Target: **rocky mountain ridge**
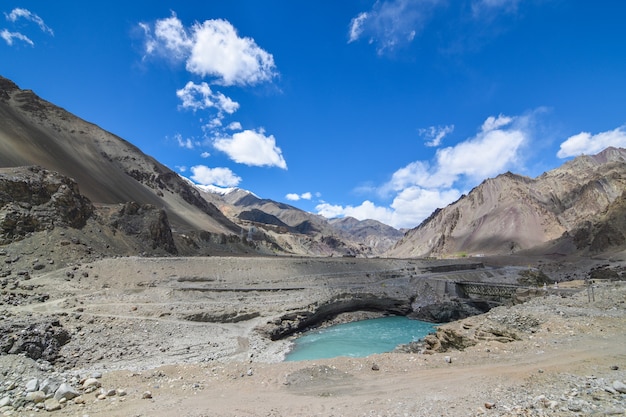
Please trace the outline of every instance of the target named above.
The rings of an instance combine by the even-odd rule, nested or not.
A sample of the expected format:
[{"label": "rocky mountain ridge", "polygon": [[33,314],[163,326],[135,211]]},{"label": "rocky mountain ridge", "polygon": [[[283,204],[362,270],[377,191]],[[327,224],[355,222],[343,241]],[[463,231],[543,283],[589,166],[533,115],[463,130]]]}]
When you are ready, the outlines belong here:
[{"label": "rocky mountain ridge", "polygon": [[[387,254],[391,256],[458,256],[486,254],[507,254],[531,250],[568,253],[575,251],[591,253],[623,245],[626,234],[626,225],[623,220],[623,201],[626,188],[626,149],[608,148],[596,155],[578,157],[533,179],[508,172],[486,180],[467,194],[445,208],[436,211],[417,227],[409,231]],[[602,237],[611,230],[611,238]]]},{"label": "rocky mountain ridge", "polygon": [[[380,247],[369,248],[373,238],[363,239],[343,228],[335,228],[326,219],[285,204],[262,199],[247,191],[235,189],[225,194],[219,194],[197,186],[144,153],[127,141],[75,116],[67,111],[42,99],[30,90],[23,90],[10,80],[0,77],[0,168],[6,168],[2,174],[10,176],[13,171],[32,176],[46,171],[47,180],[72,182],[100,215],[93,218],[102,218],[114,213],[157,212],[170,229],[175,243],[170,243],[167,252],[191,255],[204,255],[217,252],[294,254],[321,256],[368,256],[380,254],[400,237],[395,229],[387,228],[394,237],[385,236]],[[17,183],[12,183],[11,187],[26,187],[33,178]],[[35,217],[36,210],[29,213],[30,221],[40,222]],[[5,210],[17,215],[15,207],[6,206]],[[152,245],[140,243],[143,252]],[[8,235],[10,221],[3,221]],[[137,229],[139,225],[131,227],[127,224],[126,230]],[[54,187],[53,183],[42,187]]]}]

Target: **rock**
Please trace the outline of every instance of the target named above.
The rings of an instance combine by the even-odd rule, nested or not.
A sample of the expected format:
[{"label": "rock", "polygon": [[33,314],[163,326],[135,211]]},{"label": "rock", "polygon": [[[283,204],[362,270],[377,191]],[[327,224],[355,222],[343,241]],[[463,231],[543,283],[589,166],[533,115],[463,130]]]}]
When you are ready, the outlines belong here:
[{"label": "rock", "polygon": [[36,391],[32,392],[28,392],[25,397],[27,401],[32,402],[36,404],[43,402],[46,400],[46,393],[42,391]]},{"label": "rock", "polygon": [[97,388],[101,386],[101,382],[98,379],[94,378],[87,378],[83,383],[82,388],[85,389],[92,387],[93,387]]},{"label": "rock", "polygon": [[46,400],[45,399],[44,406],[45,410],[50,412],[60,410],[62,406],[61,405],[58,400],[54,398],[50,398]]},{"label": "rock", "polygon": [[[96,371],[94,371],[90,376],[90,378],[101,379],[103,375],[102,372]],[[77,310],[79,310],[78,308]]]},{"label": "rock", "polygon": [[487,409],[491,409],[495,408],[495,403],[491,402],[486,402],[485,401],[484,406]]},{"label": "rock", "polygon": [[614,370],[619,370],[619,366],[615,365],[613,365],[609,367],[611,368],[609,369]]},{"label": "rock", "polygon": [[145,391],[142,395],[142,399],[151,399],[152,397],[152,395],[150,391]]},{"label": "rock", "polygon": [[25,390],[27,393],[30,392],[34,392],[38,390],[39,388],[39,380],[35,378],[28,381],[25,386]]},{"label": "rock", "polygon": [[61,384],[61,381],[57,379],[53,378],[45,378],[41,383],[38,389],[42,391],[46,394],[55,393],[60,386]]},{"label": "rock", "polygon": [[445,356],[444,361],[445,359],[445,362],[450,364],[451,362],[452,364],[452,358],[449,356]]},{"label": "rock", "polygon": [[116,390],[116,394],[121,397],[124,396],[128,395],[127,394],[126,390],[122,389],[117,388],[119,389]]},{"label": "rock", "polygon": [[252,368],[249,368],[247,372],[247,376],[251,376],[253,375],[253,371]]},{"label": "rock", "polygon": [[67,400],[72,399],[80,395],[80,391],[79,393],[74,387],[67,383],[62,383],[59,387],[55,392],[54,397],[57,401],[63,398]]},{"label": "rock", "polygon": [[8,396],[6,396],[0,399],[0,408],[3,407],[11,405],[11,398]]},{"label": "rock", "polygon": [[613,382],[612,387],[618,392],[624,394],[626,394],[626,384],[625,384],[622,382],[617,380]]},{"label": "rock", "polygon": [[378,365],[379,364],[373,363],[371,369],[374,371],[379,371],[380,369]]}]

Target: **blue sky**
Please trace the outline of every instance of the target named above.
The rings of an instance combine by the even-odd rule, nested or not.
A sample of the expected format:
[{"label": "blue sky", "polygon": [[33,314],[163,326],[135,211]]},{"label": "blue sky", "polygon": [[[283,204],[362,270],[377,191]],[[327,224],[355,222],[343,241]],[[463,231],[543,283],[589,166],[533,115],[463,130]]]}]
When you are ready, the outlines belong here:
[{"label": "blue sky", "polygon": [[73,113],[125,139],[174,170],[200,184],[244,188],[262,197],[284,202],[327,217],[350,216],[376,219],[396,227],[415,227],[437,207],[445,207],[485,179],[509,171],[534,177],[582,153],[593,154],[610,145],[626,147],[626,1],[508,0],[424,0],[284,1],[233,0],[193,2],[150,1],[56,2],[0,1],[0,74]]}]

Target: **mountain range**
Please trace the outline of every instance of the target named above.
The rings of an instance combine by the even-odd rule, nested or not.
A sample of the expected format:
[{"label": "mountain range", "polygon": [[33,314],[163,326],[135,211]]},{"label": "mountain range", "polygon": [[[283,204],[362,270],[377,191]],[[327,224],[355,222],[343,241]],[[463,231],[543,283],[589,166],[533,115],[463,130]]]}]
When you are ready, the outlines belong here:
[{"label": "mountain range", "polygon": [[[213,188],[199,186],[168,168],[127,141],[102,129],[39,97],[31,90],[22,90],[10,80],[0,77],[0,245],[27,238],[29,234],[67,224],[80,228],[94,220],[102,235],[102,250],[127,255],[136,252],[160,254],[205,255],[214,253],[283,254],[318,256],[352,256],[433,257],[495,255],[517,253],[568,253],[591,254],[625,249],[626,238],[626,149],[608,148],[596,155],[580,156],[534,179],[508,172],[486,180],[455,202],[434,212],[418,226],[405,233],[374,220],[359,220],[349,217],[330,220],[287,204],[262,198],[244,189],[231,189],[218,192]],[[79,213],[80,227],[68,218],[67,213]],[[53,209],[62,209],[66,217],[51,215]]]},{"label": "mountain range", "polygon": [[182,253],[194,254],[194,246],[203,247],[206,240],[197,236],[209,234],[231,236],[225,240],[232,244],[236,238],[246,243],[230,250],[246,252],[250,250],[266,253],[336,256],[363,256],[380,255],[397,241],[402,235],[400,231],[372,220],[363,222],[352,219],[331,222],[324,218],[285,204],[258,198],[252,193],[238,188],[226,194],[216,193],[195,185],[123,139],[104,130],[37,96],[33,91],[21,89],[10,80],[0,77],[0,167],[38,166],[71,178],[76,182],[81,193],[103,212],[105,208],[130,202],[163,210],[175,237],[183,237],[178,242],[187,242]]}]

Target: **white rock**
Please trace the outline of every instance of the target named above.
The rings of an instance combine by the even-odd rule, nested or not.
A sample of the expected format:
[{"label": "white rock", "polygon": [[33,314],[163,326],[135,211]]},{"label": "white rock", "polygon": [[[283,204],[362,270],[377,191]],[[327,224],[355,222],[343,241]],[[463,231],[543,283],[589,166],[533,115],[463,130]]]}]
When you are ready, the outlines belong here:
[{"label": "white rock", "polygon": [[87,378],[83,383],[82,387],[85,389],[92,387],[99,387],[101,386],[101,382],[98,379],[94,378]]},{"label": "white rock", "polygon": [[620,393],[625,394],[626,394],[626,384],[618,380],[615,380],[612,385],[614,389]]},{"label": "white rock", "polygon": [[38,390],[39,388],[39,380],[35,378],[28,381],[25,386],[25,391],[28,392],[34,392]]},{"label": "white rock", "polygon": [[59,387],[61,385],[62,381],[59,380],[54,378],[45,378],[41,383],[38,390],[42,391],[47,394],[56,392],[56,391]]},{"label": "white rock", "polygon": [[6,396],[0,399],[0,407],[2,407],[6,406],[11,405],[12,402],[10,397],[8,396]]},{"label": "white rock", "polygon": [[79,392],[73,387],[70,384],[64,383],[60,385],[60,386],[56,391],[54,395],[54,398],[58,401],[63,398],[67,400],[72,399],[80,395],[80,392]]}]

